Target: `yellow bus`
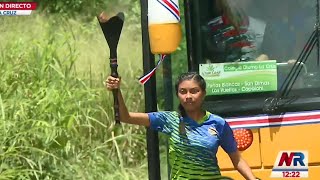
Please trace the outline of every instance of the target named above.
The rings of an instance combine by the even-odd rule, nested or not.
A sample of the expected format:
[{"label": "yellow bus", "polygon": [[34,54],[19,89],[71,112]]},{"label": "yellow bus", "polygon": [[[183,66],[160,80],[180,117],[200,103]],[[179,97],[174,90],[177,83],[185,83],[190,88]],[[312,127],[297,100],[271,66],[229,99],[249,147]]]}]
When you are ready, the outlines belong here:
[{"label": "yellow bus", "polygon": [[[188,4],[190,11],[191,22],[186,29],[191,29],[190,36],[194,43],[192,50],[196,61],[193,68],[205,76],[209,85],[207,92],[211,92],[207,98],[207,106],[211,111],[224,116],[238,137],[238,146],[243,145],[242,150],[243,157],[248,161],[256,176],[262,179],[285,178],[304,178],[316,180],[320,178],[320,147],[318,143],[320,127],[319,94],[320,86],[319,49],[317,32],[318,26],[318,5],[316,1],[283,0],[252,0],[216,1],[208,0],[194,1],[190,0]],[[224,175],[241,180],[239,173],[234,170],[231,162],[223,151],[219,151],[218,158],[220,167]],[[295,155],[303,152],[307,164],[294,163],[294,158],[303,158]],[[209,71],[220,71],[219,77],[213,77],[205,73]],[[287,163],[280,162],[285,158],[287,153]]]},{"label": "yellow bus", "polygon": [[[204,105],[210,112],[223,116],[233,129],[240,150],[244,158],[252,168],[255,175],[261,179],[301,179],[320,180],[320,87],[319,18],[319,2],[315,0],[184,0],[181,4],[184,9],[184,27],[187,44],[188,63],[188,71],[198,71],[207,81],[207,97]],[[217,157],[223,175],[230,177],[236,180],[242,179],[239,173],[235,170],[227,154],[219,150]],[[150,136],[148,140],[148,152],[154,151],[158,141],[154,141],[156,136]],[[156,173],[149,164],[149,177],[152,179]],[[156,155],[151,153],[149,161],[156,159]],[[144,50],[145,57],[148,61],[147,50]],[[147,38],[143,41],[147,44]]]}]

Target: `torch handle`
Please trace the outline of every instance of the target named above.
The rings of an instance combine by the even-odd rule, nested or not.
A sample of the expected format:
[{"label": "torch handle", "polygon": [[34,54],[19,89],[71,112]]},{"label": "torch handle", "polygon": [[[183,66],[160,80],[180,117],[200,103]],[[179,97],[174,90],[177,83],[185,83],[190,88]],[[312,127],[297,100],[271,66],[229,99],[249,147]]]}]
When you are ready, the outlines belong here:
[{"label": "torch handle", "polygon": [[[116,124],[120,124],[120,119],[119,108],[118,93],[118,89],[115,89],[111,92],[113,93],[114,101],[114,115]],[[117,78],[119,77],[117,70],[118,64],[117,65],[117,60],[116,58],[114,59],[110,59],[111,76]]]}]

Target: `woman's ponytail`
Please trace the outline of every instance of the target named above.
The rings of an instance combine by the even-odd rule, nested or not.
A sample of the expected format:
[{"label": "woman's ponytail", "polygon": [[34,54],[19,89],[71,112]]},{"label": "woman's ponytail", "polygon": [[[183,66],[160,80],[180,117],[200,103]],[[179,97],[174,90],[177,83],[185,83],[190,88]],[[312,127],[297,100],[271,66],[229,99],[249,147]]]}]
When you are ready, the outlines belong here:
[{"label": "woman's ponytail", "polygon": [[186,117],[186,112],[184,108],[180,103],[178,107],[179,113],[179,131],[180,135],[186,135],[186,127],[184,121],[184,117]]}]

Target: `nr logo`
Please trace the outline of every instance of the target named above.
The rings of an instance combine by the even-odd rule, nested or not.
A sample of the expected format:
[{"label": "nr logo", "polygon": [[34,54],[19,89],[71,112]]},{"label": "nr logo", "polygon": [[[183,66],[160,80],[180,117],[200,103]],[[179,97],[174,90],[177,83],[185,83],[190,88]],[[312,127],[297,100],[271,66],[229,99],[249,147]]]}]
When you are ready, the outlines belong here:
[{"label": "nr logo", "polygon": [[308,176],[308,152],[306,151],[297,150],[295,151],[281,151],[279,152],[275,162],[272,170],[271,177],[276,178],[307,178]]}]

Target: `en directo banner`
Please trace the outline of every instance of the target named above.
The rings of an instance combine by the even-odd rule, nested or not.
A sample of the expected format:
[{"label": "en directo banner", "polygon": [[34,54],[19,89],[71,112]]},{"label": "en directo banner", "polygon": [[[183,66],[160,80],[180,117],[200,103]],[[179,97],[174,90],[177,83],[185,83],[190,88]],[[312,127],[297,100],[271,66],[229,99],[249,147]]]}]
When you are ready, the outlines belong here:
[{"label": "en directo banner", "polygon": [[267,61],[257,61],[241,62],[223,63],[201,64],[199,66],[199,72],[201,76],[203,76],[206,81],[207,85],[207,95],[215,95],[238,94],[258,92],[277,91],[277,65],[275,60],[269,60]]},{"label": "en directo banner", "polygon": [[34,9],[35,11],[37,7],[37,3],[35,2],[0,2],[0,16],[12,16],[25,15],[29,15],[31,14]]}]

